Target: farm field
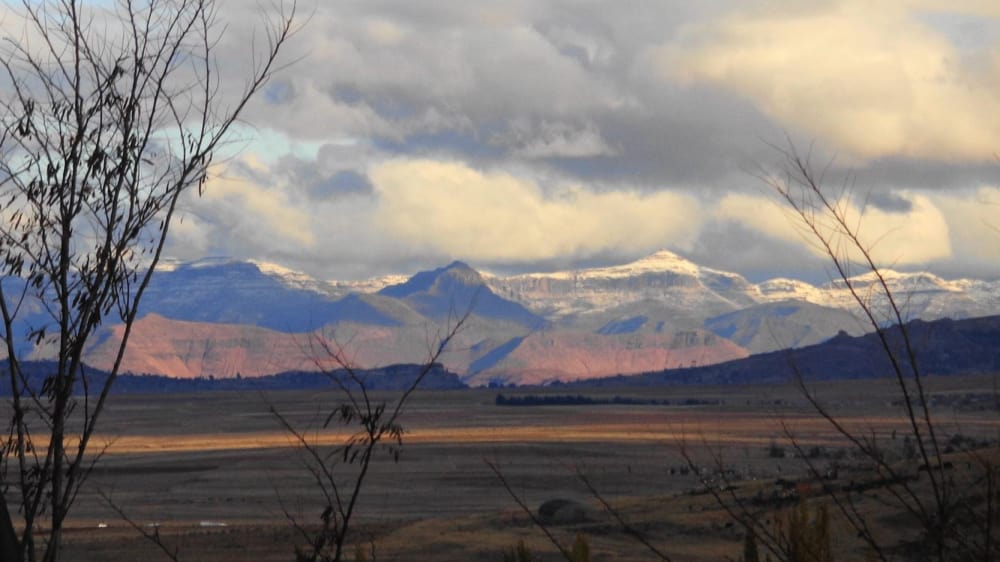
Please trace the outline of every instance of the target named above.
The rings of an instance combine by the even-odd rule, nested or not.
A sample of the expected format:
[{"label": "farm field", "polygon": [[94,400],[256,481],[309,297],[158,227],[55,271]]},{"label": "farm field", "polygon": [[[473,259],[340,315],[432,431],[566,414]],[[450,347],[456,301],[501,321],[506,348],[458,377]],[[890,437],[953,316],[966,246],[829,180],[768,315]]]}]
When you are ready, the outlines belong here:
[{"label": "farm field", "polygon": [[[698,477],[686,471],[682,448],[689,451],[697,465],[710,466],[716,453],[750,486],[794,476],[803,467],[790,451],[783,459],[771,454],[772,445],[785,447],[787,429],[804,445],[835,449],[841,445],[825,421],[817,417],[794,387],[729,386],[640,389],[485,389],[417,392],[402,420],[407,432],[398,463],[386,452],[374,461],[358,506],[356,544],[375,544],[376,560],[502,560],[502,551],[523,539],[543,560],[560,558],[519,509],[484,461],[496,462],[513,488],[534,509],[552,498],[574,500],[592,508],[590,519],[553,528],[568,545],[579,532],[589,537],[595,559],[647,560],[650,554],[603,513],[576,473],[584,473],[602,495],[657,545],[680,560],[716,560],[739,554],[741,535],[708,494],[691,494],[700,487]],[[294,546],[300,542],[284,512],[306,523],[318,522],[324,504],[303,462],[303,453],[268,410],[272,406],[318,442],[334,446],[348,435],[341,427],[318,429],[340,398],[334,391],[257,393],[222,392],[193,395],[115,396],[103,420],[95,451],[106,444],[104,455],[76,502],[66,537],[65,560],[168,560],[106,504],[101,495],[109,497],[133,522],[146,529],[157,528],[165,543],[178,549],[179,560],[294,560]],[[1000,433],[1000,417],[981,398],[993,395],[993,377],[929,378],[941,428],[978,439],[996,440]],[[891,389],[883,380],[824,383],[816,391],[848,424],[886,437],[905,427]],[[585,405],[497,406],[497,393],[507,396],[581,395],[592,398],[628,397],[682,403],[688,400],[711,403],[699,405]]]}]

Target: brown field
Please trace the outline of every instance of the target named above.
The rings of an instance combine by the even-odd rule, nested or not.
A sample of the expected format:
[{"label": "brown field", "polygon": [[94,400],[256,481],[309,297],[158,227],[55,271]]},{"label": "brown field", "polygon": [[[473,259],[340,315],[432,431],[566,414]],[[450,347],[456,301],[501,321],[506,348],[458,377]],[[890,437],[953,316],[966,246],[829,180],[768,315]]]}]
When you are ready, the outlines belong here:
[{"label": "brown field", "polygon": [[[496,389],[417,393],[402,420],[407,432],[398,464],[387,454],[377,456],[361,497],[357,521],[357,543],[375,542],[377,560],[502,560],[501,552],[523,538],[545,560],[556,559],[553,549],[520,511],[483,461],[497,462],[516,491],[534,508],[549,499],[568,498],[594,506],[594,516],[590,522],[553,528],[568,544],[578,532],[590,538],[594,560],[650,560],[648,553],[603,513],[574,473],[582,470],[610,502],[675,560],[718,560],[738,556],[742,537],[708,495],[689,493],[698,488],[697,476],[677,474],[685,463],[679,451],[685,445],[700,462],[708,464],[716,451],[753,486],[794,475],[803,468],[798,458],[770,458],[766,452],[771,442],[784,443],[787,428],[805,445],[841,446],[828,424],[816,416],[793,387],[685,387],[654,389],[504,391],[507,395],[543,393],[678,399],[719,399],[725,403],[711,406],[495,406]],[[316,431],[338,394],[279,392],[115,397],[101,424],[97,446],[108,445],[104,456],[76,502],[66,539],[66,560],[148,560],[167,559],[103,503],[96,490],[103,491],[139,525],[158,525],[165,542],[178,548],[180,560],[292,560],[296,537],[281,507],[306,521],[317,520],[323,506],[297,446],[267,411],[272,405],[321,444],[336,445],[347,435],[343,430]],[[817,392],[854,427],[886,437],[905,428],[890,387],[879,381],[852,381],[822,385]],[[956,408],[951,403],[938,407],[938,420],[945,431],[995,440],[1000,434],[1000,419],[995,412]],[[992,377],[931,379],[931,393],[938,396],[993,392]]]}]

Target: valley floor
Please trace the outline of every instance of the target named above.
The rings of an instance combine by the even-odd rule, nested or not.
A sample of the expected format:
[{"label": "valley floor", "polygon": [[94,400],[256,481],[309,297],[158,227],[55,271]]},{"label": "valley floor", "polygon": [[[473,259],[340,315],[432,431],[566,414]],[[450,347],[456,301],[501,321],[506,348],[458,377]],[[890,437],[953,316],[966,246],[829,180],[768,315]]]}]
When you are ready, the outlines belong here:
[{"label": "valley floor", "polygon": [[[583,473],[629,523],[642,531],[652,543],[677,560],[717,560],[740,555],[743,533],[704,491],[699,477],[688,471],[682,449],[709,473],[719,454],[741,486],[769,487],[779,478],[792,479],[804,469],[786,442],[786,427],[803,445],[833,452],[842,446],[827,423],[814,414],[794,387],[679,387],[660,389],[572,389],[571,394],[597,398],[629,397],[655,400],[717,402],[710,405],[593,405],[497,406],[495,389],[418,393],[403,418],[406,434],[398,463],[386,452],[376,458],[360,499],[356,543],[375,545],[376,560],[502,560],[502,552],[522,539],[544,559],[560,559],[486,465],[487,460],[499,466],[513,489],[534,509],[551,499],[569,499],[589,507],[586,518],[553,525],[556,535],[569,545],[578,533],[589,537],[595,560],[650,560],[652,555],[603,511],[576,473]],[[194,395],[116,396],[101,426],[106,453],[77,501],[67,535],[65,561],[168,559],[101,500],[99,490],[143,529],[158,528],[166,543],[178,549],[180,560],[294,560],[293,547],[300,542],[283,510],[307,524],[318,522],[323,505],[299,449],[268,411],[272,406],[322,444],[340,444],[347,433],[317,429],[339,399],[336,393],[281,392],[269,394],[220,392]],[[930,382],[942,429],[994,444],[1000,435],[1000,417],[984,399],[993,396],[993,377],[933,378]],[[881,436],[888,442],[905,427],[890,387],[881,381],[850,381],[819,386],[817,392],[850,425]],[[508,396],[570,394],[564,388],[500,390]]]}]

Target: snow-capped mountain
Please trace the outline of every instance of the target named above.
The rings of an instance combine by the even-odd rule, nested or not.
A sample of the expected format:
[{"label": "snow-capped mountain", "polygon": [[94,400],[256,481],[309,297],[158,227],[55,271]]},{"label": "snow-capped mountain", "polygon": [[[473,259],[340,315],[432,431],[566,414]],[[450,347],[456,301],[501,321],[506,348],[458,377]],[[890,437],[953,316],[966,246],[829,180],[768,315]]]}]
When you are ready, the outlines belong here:
[{"label": "snow-capped mountain", "polygon": [[885,268],[877,274],[869,272],[849,278],[850,286],[843,280],[836,280],[817,287],[793,280],[773,280],[757,285],[767,299],[787,298],[850,311],[858,311],[858,298],[871,305],[881,317],[887,317],[890,309],[882,281],[888,288],[904,320],[919,318],[926,320],[945,318],[957,319],[995,314],[1000,312],[1000,281],[989,281],[964,279],[946,280],[927,272],[900,272]]},{"label": "snow-capped mountain", "polygon": [[324,295],[331,295],[336,293],[336,286],[329,282],[318,280],[305,273],[288,268],[277,264],[256,260],[250,260],[249,262],[255,265],[262,274],[276,278],[289,288],[294,288],[312,291]]},{"label": "snow-capped mountain", "polygon": [[583,314],[594,314],[637,302],[650,301],[673,308],[687,311],[698,310],[706,316],[731,311],[757,303],[756,288],[740,275],[702,267],[671,252],[664,250],[634,262],[618,266],[549,273],[539,273],[487,278],[487,284],[499,294],[517,301],[539,313],[556,319]]},{"label": "snow-capped mountain", "polygon": [[[611,267],[487,278],[487,283],[499,293],[524,304],[530,309],[554,317],[602,313],[630,303],[654,302],[705,318],[762,304],[795,301],[853,312],[857,310],[858,303],[843,279],[816,286],[796,279],[776,278],[754,285],[738,274],[700,266],[672,252],[664,250],[634,262]],[[1000,281],[968,280],[946,280],[927,272],[899,272],[885,268],[879,272],[906,318],[934,319],[943,317],[962,318],[1000,313]],[[876,274],[869,272],[849,278],[858,296],[880,308],[885,304]]]},{"label": "snow-capped mountain", "polygon": [[376,293],[389,286],[405,283],[409,279],[409,275],[389,275],[362,280],[354,281],[330,281],[329,285],[333,287],[334,294],[341,295],[345,295],[349,293]]},{"label": "snow-capped mountain", "polygon": [[[703,267],[674,253],[665,251],[619,266],[506,276],[482,274],[461,261],[413,275],[344,282],[316,280],[307,274],[264,262],[211,258],[188,263],[167,262],[160,266],[146,293],[125,362],[126,370],[182,376],[248,376],[316,367],[316,359],[303,356],[316,334],[331,336],[349,348],[351,360],[364,367],[425,360],[432,336],[473,306],[473,316],[441,361],[472,384],[539,382],[577,379],[682,366],[704,365],[789,346],[799,347],[824,341],[843,331],[860,336],[869,327],[856,314],[856,300],[843,280],[817,286],[784,277],[754,284],[737,274]],[[946,280],[928,273],[903,273],[883,269],[882,276],[907,319],[962,318],[1000,313],[1000,281]],[[109,324],[90,345],[87,361],[100,368],[113,359],[120,328]],[[879,312],[879,321],[889,323],[874,274],[851,278],[850,286]],[[45,349],[27,350],[42,359]]]},{"label": "snow-capped mountain", "polygon": [[[858,303],[844,281],[837,280],[817,286],[796,279],[774,278],[754,285],[739,274],[703,267],[666,249],[638,260],[617,266],[503,276],[474,272],[475,284],[483,284],[500,298],[513,301],[556,325],[591,331],[608,330],[621,331],[621,326],[635,326],[635,331],[662,331],[665,326],[681,329],[698,327],[710,318],[775,303],[806,303],[856,314]],[[409,276],[392,275],[359,281],[319,281],[304,273],[266,262],[241,262],[220,258],[210,258],[188,263],[164,263],[159,272],[183,280],[175,283],[154,277],[154,300],[157,286],[170,286],[166,300],[175,300],[177,286],[185,286],[183,301],[198,300],[196,295],[217,283],[251,292],[268,302],[275,286],[299,292],[298,301],[304,306],[353,294],[374,294],[409,282]],[[1000,281],[964,279],[946,280],[928,272],[902,272],[886,269],[879,271],[906,319],[964,318],[1000,313]],[[887,322],[886,303],[875,274],[868,272],[850,278],[856,294],[874,307]],[[828,330],[818,329],[812,337],[822,337]],[[224,306],[214,300],[209,308]],[[260,277],[246,278],[252,271]],[[196,310],[204,313],[204,305],[199,305]],[[823,317],[811,312],[810,319]],[[183,319],[199,319],[189,315]]]},{"label": "snow-capped mountain", "polygon": [[775,278],[756,285],[760,300],[765,301],[778,302],[788,300],[802,301],[820,305],[825,305],[831,301],[824,290],[803,281],[786,278]]}]

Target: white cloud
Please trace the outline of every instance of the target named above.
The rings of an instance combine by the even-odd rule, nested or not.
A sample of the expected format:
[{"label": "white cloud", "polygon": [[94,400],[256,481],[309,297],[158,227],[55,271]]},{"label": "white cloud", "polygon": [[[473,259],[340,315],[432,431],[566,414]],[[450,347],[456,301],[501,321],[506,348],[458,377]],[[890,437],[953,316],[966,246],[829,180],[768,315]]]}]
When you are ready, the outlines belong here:
[{"label": "white cloud", "polygon": [[388,47],[394,47],[400,45],[407,37],[408,31],[398,24],[389,20],[378,18],[367,21],[365,27],[368,39],[379,46]]},{"label": "white cloud", "polygon": [[[854,166],[859,183],[882,193],[907,187],[908,214],[868,212],[864,223],[887,263],[998,262],[993,237],[971,191],[993,180],[992,155],[1000,149],[1000,33],[995,31],[1000,3],[977,0],[835,0],[821,3],[786,0],[703,2],[668,0],[630,11],[608,2],[515,1],[511,2],[444,0],[432,3],[378,2],[321,3],[283,60],[302,59],[278,75],[272,89],[252,104],[245,116],[260,134],[243,152],[260,158],[196,202],[174,234],[189,250],[262,258],[329,276],[407,273],[453,258],[524,269],[592,256],[629,259],[655,247],[694,248],[712,235],[713,266],[793,269],[795,260],[770,249],[805,242],[779,206],[733,192],[748,183],[746,170],[775,156],[759,139],[773,140],[784,128],[795,138],[816,138],[818,152],[837,154],[833,174]],[[250,26],[237,21],[223,37],[224,80],[242,84]],[[337,174],[346,170],[375,191],[335,189]],[[257,7],[235,3],[223,15],[258,21]],[[730,248],[745,248],[741,257],[725,257]]]},{"label": "white cloud", "polygon": [[810,134],[834,148],[864,159],[896,155],[939,160],[981,160],[993,158],[1000,138],[1000,93],[990,85],[1000,73],[1000,59],[994,56],[992,64],[969,67],[946,37],[918,18],[915,6],[900,2],[870,2],[859,0],[845,0],[815,7],[792,7],[746,12],[687,27],[679,41],[670,41],[651,53],[649,59],[663,80],[691,83],[706,82],[726,87],[752,100],[764,112],[788,127]]},{"label": "white cloud", "polygon": [[399,160],[385,163],[372,170],[371,178],[380,200],[376,219],[380,228],[392,233],[397,240],[416,248],[427,248],[459,258],[519,263],[571,256],[585,256],[604,251],[632,252],[688,243],[698,228],[698,205],[692,197],[667,191],[646,194],[630,191],[591,192],[579,186],[570,185],[547,196],[537,184],[504,172],[484,173],[459,163],[424,160]]},{"label": "white cloud", "polygon": [[957,259],[974,264],[994,264],[991,268],[995,273],[998,268],[995,264],[1000,264],[1000,187],[982,187],[970,193],[966,192],[953,194],[941,193],[932,196],[935,205],[940,208],[950,226],[950,237]]},{"label": "white cloud", "polygon": [[264,175],[268,170],[253,157],[247,157],[239,161],[242,166],[228,165],[215,166],[211,171],[202,196],[203,203],[210,206],[223,207],[240,214],[241,230],[232,234],[252,239],[263,236],[280,238],[291,244],[311,246],[317,242],[314,233],[306,226],[311,223],[312,215],[294,200],[292,191],[254,180],[254,174]]},{"label": "white cloud", "polygon": [[[911,193],[900,193],[911,205],[907,212],[887,212],[870,206],[864,209],[846,200],[841,202],[841,208],[847,218],[846,222],[856,230],[863,245],[869,249],[877,264],[883,267],[922,265],[950,258],[952,253],[949,223],[941,209],[926,195]],[[776,239],[805,245],[812,253],[821,258],[827,257],[826,251],[806,228],[801,219],[786,205],[764,196],[741,194],[729,194],[724,197],[712,211],[712,217],[717,220],[735,222],[762,232]],[[861,257],[848,241],[838,234],[840,230],[822,213],[816,216],[816,224],[839,256],[857,260]]]}]

